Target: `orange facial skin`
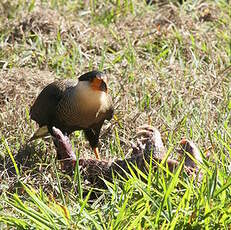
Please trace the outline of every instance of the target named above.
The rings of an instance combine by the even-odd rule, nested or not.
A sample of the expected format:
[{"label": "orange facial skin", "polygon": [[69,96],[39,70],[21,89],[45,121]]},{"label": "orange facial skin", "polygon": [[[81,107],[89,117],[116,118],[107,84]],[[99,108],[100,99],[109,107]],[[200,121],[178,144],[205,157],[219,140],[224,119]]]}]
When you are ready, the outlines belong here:
[{"label": "orange facial skin", "polygon": [[94,90],[101,91],[105,91],[107,93],[106,83],[105,83],[104,79],[96,77],[95,77],[91,83],[91,88]]}]

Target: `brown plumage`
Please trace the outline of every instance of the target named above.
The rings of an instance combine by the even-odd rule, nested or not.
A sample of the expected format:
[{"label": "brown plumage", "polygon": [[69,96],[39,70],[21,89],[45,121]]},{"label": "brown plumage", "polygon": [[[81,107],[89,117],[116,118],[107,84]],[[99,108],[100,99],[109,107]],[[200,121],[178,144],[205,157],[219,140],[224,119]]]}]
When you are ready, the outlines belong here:
[{"label": "brown plumage", "polygon": [[31,139],[32,140],[45,136],[49,134],[53,134],[52,128],[53,126],[60,129],[63,133],[68,135],[77,130],[83,130],[98,159],[98,145],[100,130],[105,120],[110,120],[113,115],[112,101],[110,96],[107,91],[107,82],[103,73],[98,71],[91,71],[79,77],[78,80],[69,80],[55,81],[44,88],[38,96],[31,108],[30,113],[31,119],[37,122],[40,128]]}]

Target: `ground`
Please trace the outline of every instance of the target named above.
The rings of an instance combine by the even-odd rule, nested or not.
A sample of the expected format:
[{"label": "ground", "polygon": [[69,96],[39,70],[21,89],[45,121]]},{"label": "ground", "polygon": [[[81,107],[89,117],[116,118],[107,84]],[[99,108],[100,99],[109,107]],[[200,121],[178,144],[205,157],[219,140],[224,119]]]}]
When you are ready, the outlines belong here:
[{"label": "ground", "polygon": [[[4,224],[21,225],[12,219],[20,215],[23,229],[29,222],[31,226],[44,228],[27,215],[18,213],[10,203],[13,194],[17,194],[23,201],[28,196],[33,200],[32,195],[20,191],[19,180],[37,190],[56,197],[57,201],[69,210],[71,218],[66,218],[63,225],[53,220],[59,229],[68,226],[74,228],[121,228],[125,225],[132,228],[146,228],[179,226],[204,227],[211,228],[215,226],[229,228],[231,223],[230,197],[231,133],[231,33],[230,25],[231,9],[229,1],[185,1],[181,4],[177,1],[141,1],[128,0],[124,1],[60,1],[11,1],[5,0],[0,3],[0,80],[0,153],[1,157],[0,176],[1,183],[0,187],[1,199],[0,210],[10,210],[5,218],[6,213],[1,213],[0,219]],[[190,186],[174,187],[170,195],[167,190],[172,178],[168,176],[166,182],[158,182],[154,174],[143,186],[148,189],[143,193],[136,184],[136,180],[125,182],[124,188],[105,191],[104,195],[95,203],[85,203],[78,200],[80,207],[75,203],[73,198],[80,199],[75,184],[76,180],[56,171],[60,166],[56,159],[54,147],[51,139],[27,143],[37,125],[29,117],[30,105],[43,87],[55,79],[76,78],[83,73],[93,69],[105,70],[109,78],[109,86],[115,107],[116,118],[104,124],[100,140],[101,153],[104,159],[122,158],[131,154],[131,144],[136,136],[136,127],[148,123],[158,128],[172,158],[182,136],[192,140],[199,146],[203,156],[209,150],[212,156],[210,161],[206,162],[205,177],[198,189],[190,181]],[[77,131],[71,138],[75,150],[83,157],[94,157],[82,133]],[[15,172],[14,159],[18,163],[19,171],[17,176]],[[140,211],[146,217],[137,221]],[[159,207],[155,200],[163,200],[163,205]],[[121,213],[125,213],[129,220],[122,218]],[[140,208],[139,202],[147,204]],[[169,194],[166,199],[160,194]],[[73,219],[77,212],[78,221]],[[181,204],[181,199],[185,201],[186,205]],[[86,216],[91,212],[92,218]],[[191,198],[196,196],[196,202]],[[219,215],[221,220],[216,220]]]}]

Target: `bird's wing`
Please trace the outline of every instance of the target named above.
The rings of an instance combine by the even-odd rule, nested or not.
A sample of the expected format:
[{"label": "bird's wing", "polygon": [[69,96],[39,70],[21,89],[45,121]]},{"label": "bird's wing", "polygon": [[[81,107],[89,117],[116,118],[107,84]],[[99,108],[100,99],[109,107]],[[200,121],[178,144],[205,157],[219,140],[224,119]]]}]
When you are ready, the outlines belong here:
[{"label": "bird's wing", "polygon": [[69,80],[64,80],[66,81],[57,81],[50,84],[43,89],[35,101],[30,110],[30,115],[32,120],[34,120],[38,123],[40,127],[46,125],[48,125],[55,115],[57,106],[65,93],[66,89],[72,85],[74,84],[74,82]]}]

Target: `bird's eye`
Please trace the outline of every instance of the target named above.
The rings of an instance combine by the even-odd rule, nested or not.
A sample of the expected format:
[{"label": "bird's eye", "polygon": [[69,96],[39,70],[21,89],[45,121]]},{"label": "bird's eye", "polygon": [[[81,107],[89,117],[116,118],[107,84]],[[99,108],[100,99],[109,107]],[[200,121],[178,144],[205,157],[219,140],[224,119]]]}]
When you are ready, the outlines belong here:
[{"label": "bird's eye", "polygon": [[107,86],[105,82],[103,80],[100,85],[100,90],[105,91],[103,92],[107,92]]}]

